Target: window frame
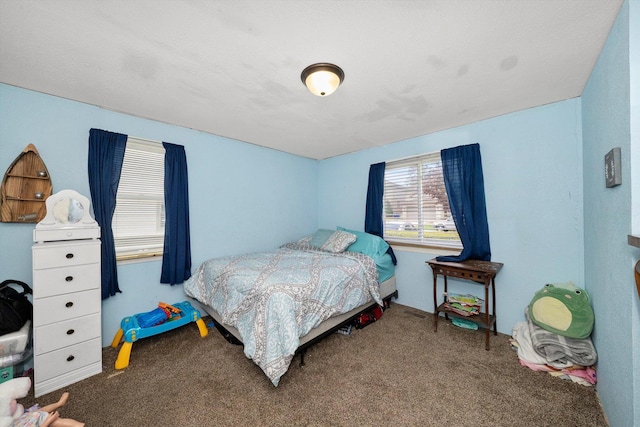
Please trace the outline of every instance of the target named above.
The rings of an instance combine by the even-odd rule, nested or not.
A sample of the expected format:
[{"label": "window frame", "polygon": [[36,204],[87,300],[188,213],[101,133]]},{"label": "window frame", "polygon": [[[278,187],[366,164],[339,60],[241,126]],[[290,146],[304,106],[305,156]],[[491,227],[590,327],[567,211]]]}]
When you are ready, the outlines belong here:
[{"label": "window frame", "polygon": [[[161,142],[128,136],[119,184],[116,196],[116,204],[112,224],[117,261],[148,261],[162,259],[164,247],[164,239],[166,215],[164,188],[164,148]],[[145,222],[142,226],[149,225],[156,227],[158,232],[148,234],[122,236],[122,231],[118,232],[118,204],[120,200],[133,202],[148,201],[150,211],[156,211],[154,221]],[[122,186],[127,184],[127,179],[134,171],[139,172],[141,167],[150,166],[154,166],[145,172],[154,177],[153,181],[137,179],[129,188]],[[141,165],[137,157],[137,163],[129,164],[131,152],[127,155],[128,150],[143,152],[156,158],[156,162],[150,163],[146,161]],[[154,191],[140,193],[139,182],[147,184],[153,184]],[[123,196],[120,190],[124,190],[129,193]],[[134,224],[127,224],[123,228],[133,227]],[[134,221],[140,221],[133,218],[128,218]]]},{"label": "window frame", "polygon": [[[428,196],[419,189],[424,188],[423,181],[425,175],[423,170],[425,165],[431,165],[436,174],[438,169],[442,175],[442,163],[439,151],[416,155],[386,162],[384,183],[385,187],[383,198],[383,228],[384,238],[392,246],[419,252],[430,249],[435,249],[450,254],[457,254],[463,247],[457,231],[433,231],[432,226],[438,221],[444,221],[451,216],[450,209],[442,209],[442,215],[438,214],[438,203],[434,203],[434,212],[428,213],[425,207],[426,198],[438,201],[438,197]],[[412,190],[408,192],[404,189],[391,191],[389,183],[393,183],[393,179],[389,179],[392,171],[408,170],[415,167],[415,183],[405,187]],[[393,227],[403,222],[413,224],[417,221],[418,236],[414,237],[402,237]],[[416,202],[403,207],[399,216],[394,211],[393,205],[400,206],[398,200],[390,201],[388,197],[415,197]],[[442,176],[442,187],[433,191],[431,194],[440,194],[440,198],[447,197],[446,204],[448,208],[448,197]],[[396,172],[395,180],[403,180],[410,179],[412,172]],[[410,211],[409,215],[414,215],[411,219],[407,218],[407,211]],[[442,238],[435,237],[441,233],[449,233],[442,234]],[[426,179],[434,179],[433,175]],[[410,189],[414,184],[416,189]]]}]

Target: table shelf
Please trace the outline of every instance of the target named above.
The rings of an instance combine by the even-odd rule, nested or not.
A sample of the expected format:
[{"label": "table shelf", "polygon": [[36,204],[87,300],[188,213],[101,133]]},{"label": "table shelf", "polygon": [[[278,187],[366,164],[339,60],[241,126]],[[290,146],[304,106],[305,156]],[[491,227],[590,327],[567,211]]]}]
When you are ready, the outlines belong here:
[{"label": "table shelf", "polygon": [[[437,325],[440,312],[444,313],[446,318],[451,317],[469,320],[477,324],[485,329],[485,349],[490,350],[490,331],[493,327],[493,334],[497,336],[497,320],[495,310],[495,277],[503,266],[503,264],[488,261],[474,260],[468,260],[460,262],[447,262],[434,259],[425,262],[432,268],[433,274],[434,321],[434,332],[437,332]],[[469,281],[476,284],[484,285],[484,295],[485,311],[475,315],[469,316],[464,316],[454,312],[445,307],[447,300],[446,296],[448,292],[448,278],[452,278]],[[437,291],[437,279],[438,275],[443,275],[445,300],[442,304],[438,304]],[[488,298],[491,290],[491,300]]]},{"label": "table shelf", "polygon": [[482,312],[478,314],[469,316],[464,316],[457,313],[446,308],[444,302],[438,306],[434,315],[437,316],[441,313],[445,314],[445,318],[450,317],[462,319],[470,321],[485,329],[491,329],[494,325],[496,321],[496,317],[490,313],[489,317],[489,321],[487,325],[486,320],[486,313]]}]

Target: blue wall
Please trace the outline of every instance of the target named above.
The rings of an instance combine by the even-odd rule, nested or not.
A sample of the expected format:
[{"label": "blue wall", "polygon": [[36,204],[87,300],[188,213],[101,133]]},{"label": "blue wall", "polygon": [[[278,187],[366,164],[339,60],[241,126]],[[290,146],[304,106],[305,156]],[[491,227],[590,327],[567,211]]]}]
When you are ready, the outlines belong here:
[{"label": "blue wall", "polygon": [[[632,189],[632,231],[634,235],[640,235],[640,0],[630,0],[629,5],[629,38],[630,42],[629,51],[630,62],[631,128],[631,175],[633,180]],[[637,356],[633,358],[633,374],[631,378],[633,382],[634,425],[640,426],[640,356],[640,307],[640,294],[638,299],[634,299],[631,318],[633,330],[633,348],[632,353]],[[634,260],[640,260],[640,249],[634,249]]]},{"label": "blue wall", "polygon": [[[582,163],[581,104],[579,99],[573,99],[511,114],[415,138],[322,161],[319,168],[319,226],[328,228],[340,225],[362,231],[369,165],[454,146],[478,142],[481,148],[493,261],[505,263],[496,280],[498,330],[509,335],[515,322],[524,320],[524,310],[536,291],[547,283],[572,281],[579,286],[584,286],[582,197]],[[425,261],[439,254],[410,252],[398,248],[397,280],[401,303],[433,313],[432,274]],[[484,291],[476,285],[460,282],[452,289],[482,295]]]},{"label": "blue wall", "polygon": [[[590,291],[596,315],[594,342],[599,353],[597,390],[612,426],[640,425],[640,304],[633,284],[632,265],[640,256],[640,251],[625,244],[628,233],[640,234],[640,198],[632,199],[632,193],[640,194],[640,167],[629,159],[640,160],[640,118],[638,112],[640,53],[640,0],[626,1],[582,97],[515,113],[319,162],[179,127],[172,126],[0,84],[0,171],[4,171],[28,142],[36,145],[51,174],[55,192],[69,187],[89,196],[86,163],[88,130],[93,127],[185,145],[189,165],[193,267],[210,257],[269,249],[319,228],[342,226],[362,230],[369,165],[462,144],[481,143],[493,260],[506,264],[497,279],[498,330],[509,335],[514,324],[524,319],[523,311],[533,295],[544,283],[570,280]],[[122,293],[103,302],[103,345],[109,345],[122,317],[152,308],[160,301],[177,301],[183,298],[182,286],[159,285],[160,261],[118,265]],[[400,303],[432,312],[431,272],[424,261],[439,254],[398,250],[397,274]],[[31,252],[33,224],[0,224],[0,271],[3,277],[31,282]],[[623,184],[615,189],[604,189],[603,154],[619,145],[623,154]],[[452,290],[477,293],[479,287],[455,281]]]},{"label": "blue wall", "polygon": [[[316,199],[317,161],[211,135],[105,110],[92,106],[0,84],[0,169],[2,174],[29,142],[36,146],[52,177],[54,192],[69,188],[90,197],[87,174],[88,133],[90,128],[99,128],[153,140],[166,141],[185,146],[189,175],[192,258],[194,269],[203,261],[211,257],[270,249],[314,231],[317,224],[317,203]],[[159,301],[176,302],[185,299],[181,285],[173,287],[159,283],[161,261],[151,261],[117,266],[122,293],[103,301],[103,346],[109,345],[119,325],[120,319],[128,315],[153,309]],[[0,223],[0,270],[2,279],[10,278],[32,283],[31,254],[33,224]]]},{"label": "blue wall", "polygon": [[[639,304],[633,278],[633,262],[640,257],[640,250],[627,245],[627,235],[632,232],[631,138],[629,45],[630,25],[629,2],[625,2],[583,93],[582,100],[584,169],[585,273],[587,290],[591,293],[596,320],[592,339],[599,353],[597,389],[611,426],[640,425],[639,403],[640,397],[640,373],[637,368],[640,341],[638,317]],[[606,188],[603,175],[603,158],[612,147],[620,147],[622,155],[622,185],[612,188]],[[636,32],[640,23],[636,17],[635,22]],[[633,0],[632,5],[637,9],[639,3]]]}]

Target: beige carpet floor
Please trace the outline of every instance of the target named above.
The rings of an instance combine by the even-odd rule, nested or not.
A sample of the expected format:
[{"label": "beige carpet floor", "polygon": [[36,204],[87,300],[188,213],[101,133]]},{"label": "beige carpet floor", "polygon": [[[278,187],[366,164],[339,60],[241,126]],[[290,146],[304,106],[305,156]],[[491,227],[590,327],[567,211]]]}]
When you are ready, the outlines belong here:
[{"label": "beige carpet floor", "polygon": [[484,350],[484,333],[459,328],[443,320],[434,334],[432,314],[393,303],[380,320],[348,336],[334,334],[308,350],[303,368],[297,356],[276,389],[254,363],[245,357],[241,347],[230,344],[212,327],[207,337],[201,338],[194,323],[169,332],[134,343],[129,366],[123,370],[113,370],[118,349],[105,348],[103,352],[104,373],[35,399],[30,395],[20,402],[28,406],[35,401],[43,405],[58,399],[63,389],[70,392],[70,402],[60,411],[62,416],[84,421],[88,427],[192,426],[475,426],[607,426],[595,389],[553,377],[521,366],[505,335],[491,336],[491,350]]}]

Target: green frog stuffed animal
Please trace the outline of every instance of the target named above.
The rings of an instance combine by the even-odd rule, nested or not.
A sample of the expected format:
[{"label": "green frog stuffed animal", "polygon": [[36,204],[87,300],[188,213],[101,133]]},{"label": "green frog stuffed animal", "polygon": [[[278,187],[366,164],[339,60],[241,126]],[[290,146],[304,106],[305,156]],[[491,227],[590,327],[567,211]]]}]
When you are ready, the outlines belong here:
[{"label": "green frog stuffed animal", "polygon": [[588,294],[585,290],[575,286],[572,282],[555,284],[547,284],[535,294],[528,307],[528,311],[531,321],[544,329],[562,336],[580,339],[590,337],[594,323],[594,315]]}]

